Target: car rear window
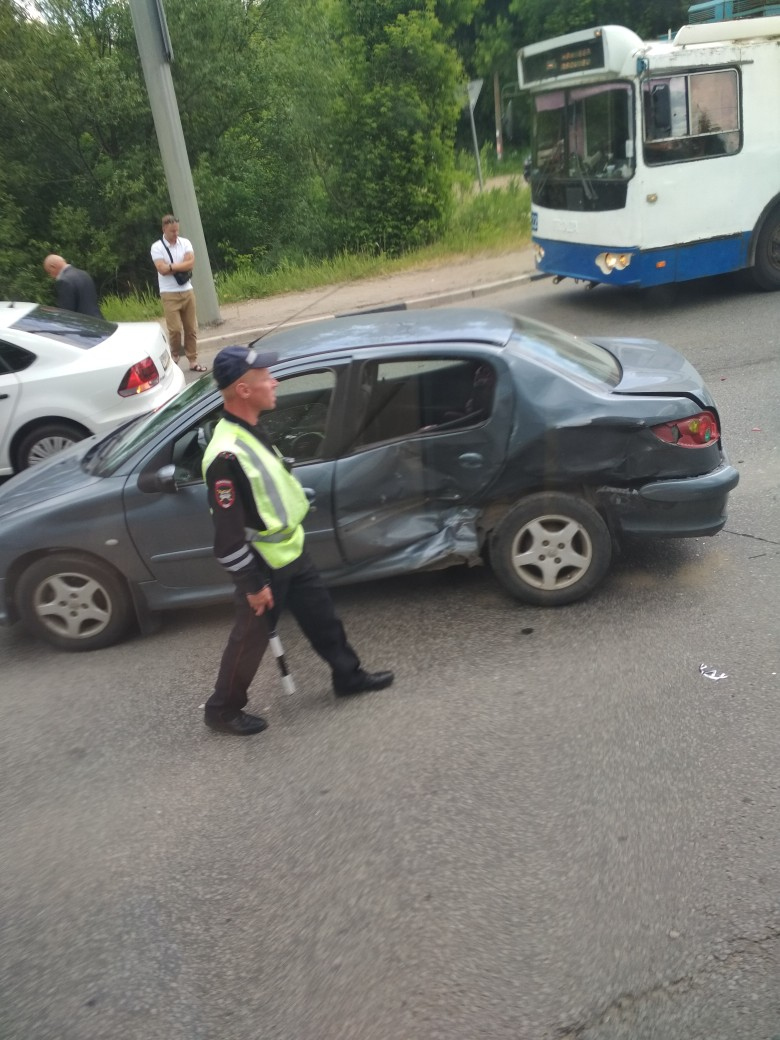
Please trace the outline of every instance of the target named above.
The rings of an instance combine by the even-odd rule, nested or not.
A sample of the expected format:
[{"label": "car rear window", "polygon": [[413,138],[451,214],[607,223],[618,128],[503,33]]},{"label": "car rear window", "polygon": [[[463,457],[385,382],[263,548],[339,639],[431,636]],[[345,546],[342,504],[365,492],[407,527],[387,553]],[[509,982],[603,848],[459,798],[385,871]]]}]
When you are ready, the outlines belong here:
[{"label": "car rear window", "polygon": [[525,357],[535,357],[565,373],[612,387],[617,386],[622,378],[622,369],[616,358],[604,348],[587,340],[572,336],[544,324],[524,319],[515,319],[515,329],[507,345],[507,349]]},{"label": "car rear window", "polygon": [[12,328],[59,341],[79,348],[88,349],[98,345],[108,339],[117,330],[117,324],[98,318],[44,306],[38,306],[16,322]]}]

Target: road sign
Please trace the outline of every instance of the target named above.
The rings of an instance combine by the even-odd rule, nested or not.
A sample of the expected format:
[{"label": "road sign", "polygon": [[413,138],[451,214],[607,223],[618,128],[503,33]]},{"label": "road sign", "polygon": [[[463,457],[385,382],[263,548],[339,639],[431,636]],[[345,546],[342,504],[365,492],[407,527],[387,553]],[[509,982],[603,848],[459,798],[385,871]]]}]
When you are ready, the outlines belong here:
[{"label": "road sign", "polygon": [[473,112],[483,84],[483,79],[478,79],[470,82],[468,85],[468,93],[470,109]]}]

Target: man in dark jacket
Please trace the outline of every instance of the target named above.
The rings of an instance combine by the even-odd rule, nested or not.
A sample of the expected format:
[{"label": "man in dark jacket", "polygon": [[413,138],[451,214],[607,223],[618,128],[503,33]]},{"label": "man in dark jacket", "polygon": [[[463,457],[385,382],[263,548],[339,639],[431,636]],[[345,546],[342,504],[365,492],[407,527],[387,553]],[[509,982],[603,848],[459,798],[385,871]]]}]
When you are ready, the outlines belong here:
[{"label": "man in dark jacket", "polygon": [[55,290],[58,307],[75,312],[100,318],[104,317],[99,307],[96,288],[93,280],[88,273],[69,264],[59,255],[49,254],[44,261],[43,266],[47,274],[55,280]]}]

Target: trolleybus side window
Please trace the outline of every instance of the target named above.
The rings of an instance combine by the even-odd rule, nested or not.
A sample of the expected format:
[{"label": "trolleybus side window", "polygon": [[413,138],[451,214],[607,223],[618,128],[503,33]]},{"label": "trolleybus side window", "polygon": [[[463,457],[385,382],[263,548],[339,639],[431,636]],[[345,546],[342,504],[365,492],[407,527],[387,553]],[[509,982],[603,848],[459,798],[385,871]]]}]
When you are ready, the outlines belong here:
[{"label": "trolleybus side window", "polygon": [[741,136],[738,73],[733,69],[722,69],[716,71],[698,72],[681,75],[650,78],[643,83],[644,130],[644,157],[649,166],[735,153],[741,148]]}]

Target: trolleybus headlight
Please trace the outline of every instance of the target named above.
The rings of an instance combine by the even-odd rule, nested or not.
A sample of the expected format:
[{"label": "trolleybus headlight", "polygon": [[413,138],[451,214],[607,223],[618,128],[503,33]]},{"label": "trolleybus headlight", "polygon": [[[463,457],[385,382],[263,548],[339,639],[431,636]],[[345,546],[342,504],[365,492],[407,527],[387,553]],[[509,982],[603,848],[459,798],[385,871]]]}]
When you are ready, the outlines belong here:
[{"label": "trolleybus headlight", "polygon": [[632,254],[628,253],[622,253],[604,252],[597,255],[594,262],[603,273],[608,275],[615,269],[622,271],[630,265]]},{"label": "trolleybus headlight", "polygon": [[534,243],[534,251],[535,261],[537,265],[539,264],[544,257],[545,252],[542,246],[538,243]]}]

